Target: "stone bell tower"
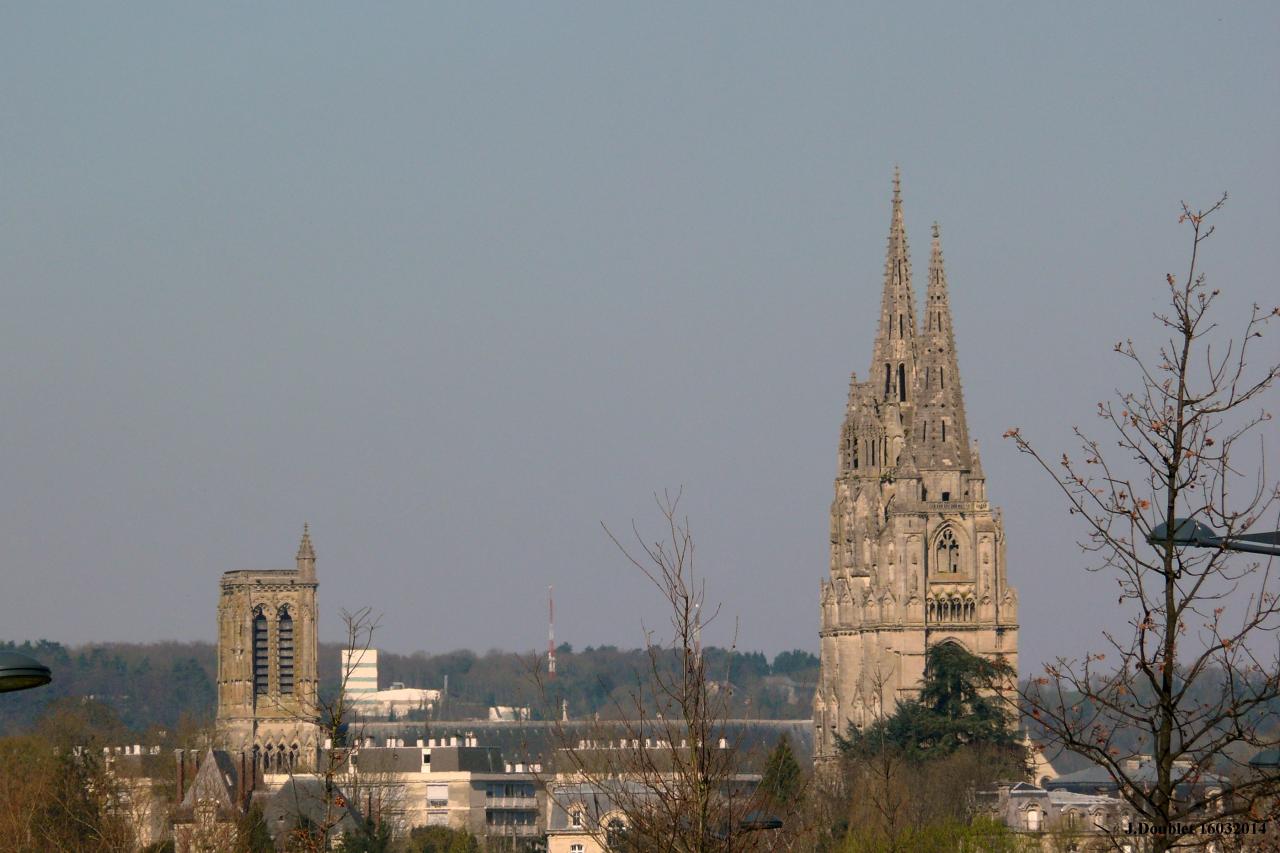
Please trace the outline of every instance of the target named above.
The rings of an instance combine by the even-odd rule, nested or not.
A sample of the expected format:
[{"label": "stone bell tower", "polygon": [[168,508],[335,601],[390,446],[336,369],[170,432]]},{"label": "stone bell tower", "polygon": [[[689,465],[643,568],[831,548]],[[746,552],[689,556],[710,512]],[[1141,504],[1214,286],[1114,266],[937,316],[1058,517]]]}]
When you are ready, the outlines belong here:
[{"label": "stone bell tower", "polygon": [[230,751],[251,750],[264,773],[315,769],[319,739],[317,692],[317,628],[315,554],[308,528],[305,524],[293,569],[227,571],[222,576],[218,616],[218,702],[216,728],[221,747]]},{"label": "stone bell tower", "polygon": [[1017,594],[1006,578],[1004,531],[1000,512],[989,504],[980,458],[968,432],[938,227],[934,226],[925,303],[917,323],[898,175],[895,171],[890,230],[878,325],[868,382],[852,377],[838,445],[835,496],[830,510],[830,576],[821,584],[820,675],[814,701],[815,754],[819,761],[836,753],[835,735],[892,713],[897,700],[916,697],[923,677],[926,648],[951,641],[974,653],[1017,664]]}]

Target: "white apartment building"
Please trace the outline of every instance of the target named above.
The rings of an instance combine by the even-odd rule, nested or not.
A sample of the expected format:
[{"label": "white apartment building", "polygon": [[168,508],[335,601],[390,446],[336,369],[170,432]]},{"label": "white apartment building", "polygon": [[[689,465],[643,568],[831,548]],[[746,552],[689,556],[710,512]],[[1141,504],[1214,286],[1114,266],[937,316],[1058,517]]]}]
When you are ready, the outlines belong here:
[{"label": "white apartment building", "polygon": [[519,839],[538,839],[541,834],[541,811],[544,798],[535,775],[536,767],[506,764],[498,748],[479,746],[473,736],[420,740],[413,746],[405,746],[402,740],[388,739],[383,746],[374,746],[371,738],[352,750],[342,774],[342,785],[356,800],[356,804],[364,815],[388,821],[400,836],[417,826],[438,825],[467,830],[479,837],[509,837]]}]

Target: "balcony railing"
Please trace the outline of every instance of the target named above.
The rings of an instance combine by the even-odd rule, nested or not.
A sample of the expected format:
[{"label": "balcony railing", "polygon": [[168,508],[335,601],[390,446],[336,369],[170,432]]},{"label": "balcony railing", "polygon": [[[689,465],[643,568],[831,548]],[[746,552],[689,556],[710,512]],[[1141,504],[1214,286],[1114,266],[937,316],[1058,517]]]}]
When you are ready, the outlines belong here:
[{"label": "balcony railing", "polygon": [[521,796],[517,797],[487,797],[485,803],[485,807],[489,809],[528,809],[532,810],[537,808],[537,801],[536,796]]}]

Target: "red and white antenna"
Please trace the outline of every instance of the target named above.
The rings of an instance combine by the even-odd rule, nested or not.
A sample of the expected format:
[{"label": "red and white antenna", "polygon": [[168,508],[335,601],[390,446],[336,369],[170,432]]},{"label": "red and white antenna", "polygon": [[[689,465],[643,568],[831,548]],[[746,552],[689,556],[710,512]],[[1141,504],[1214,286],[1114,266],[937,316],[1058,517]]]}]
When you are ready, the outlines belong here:
[{"label": "red and white antenna", "polygon": [[547,653],[548,671],[549,678],[554,678],[556,671],[555,644],[554,629],[554,609],[553,586],[548,586],[549,618],[548,649]]}]

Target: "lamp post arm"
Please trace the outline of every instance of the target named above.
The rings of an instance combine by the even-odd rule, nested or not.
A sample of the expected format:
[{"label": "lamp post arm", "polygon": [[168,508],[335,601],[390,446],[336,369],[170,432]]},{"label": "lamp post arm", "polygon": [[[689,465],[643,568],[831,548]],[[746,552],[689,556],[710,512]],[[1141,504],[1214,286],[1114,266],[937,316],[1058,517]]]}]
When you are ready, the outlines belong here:
[{"label": "lamp post arm", "polygon": [[1246,534],[1230,537],[1224,537],[1219,540],[1219,547],[1230,550],[1280,556],[1280,531],[1257,534]]},{"label": "lamp post arm", "polygon": [[1275,556],[1280,556],[1280,531],[1252,534],[1244,534],[1228,537],[1220,537],[1209,527],[1192,519],[1176,519],[1174,523],[1174,531],[1171,537],[1166,524],[1157,525],[1146,539],[1151,545],[1159,545],[1166,542],[1182,547],[1220,548],[1226,550],[1256,553]]}]

